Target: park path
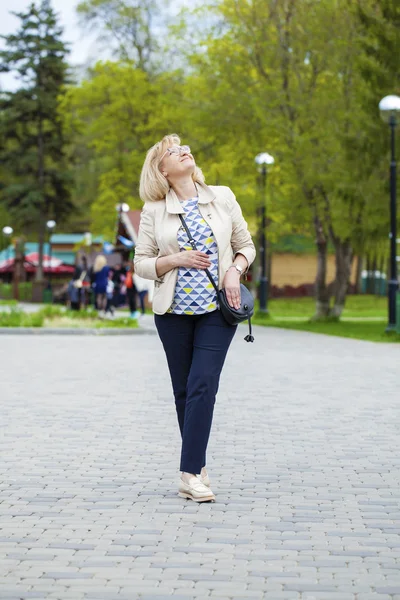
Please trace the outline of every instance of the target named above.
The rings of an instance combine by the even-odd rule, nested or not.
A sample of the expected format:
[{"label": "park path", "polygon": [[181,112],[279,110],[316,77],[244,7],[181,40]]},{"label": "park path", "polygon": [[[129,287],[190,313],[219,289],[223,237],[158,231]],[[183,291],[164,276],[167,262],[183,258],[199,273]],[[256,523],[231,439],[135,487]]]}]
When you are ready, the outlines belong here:
[{"label": "park path", "polygon": [[245,328],[241,328],[232,346],[222,378],[208,454],[208,466],[217,503],[199,505],[179,498],[176,493],[179,464],[179,436],[164,355],[156,335],[115,337],[55,336],[2,336],[0,342],[0,599],[33,598],[64,600],[206,599],[335,600],[400,600],[400,464],[399,441],[400,415],[400,347],[270,328],[256,328],[256,343],[244,343]]}]

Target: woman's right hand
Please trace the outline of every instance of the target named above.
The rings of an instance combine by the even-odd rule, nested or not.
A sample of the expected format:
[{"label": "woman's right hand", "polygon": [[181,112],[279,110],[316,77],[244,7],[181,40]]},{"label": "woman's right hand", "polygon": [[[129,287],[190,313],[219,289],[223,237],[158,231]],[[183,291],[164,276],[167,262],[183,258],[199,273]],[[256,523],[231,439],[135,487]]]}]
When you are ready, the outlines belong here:
[{"label": "woman's right hand", "polygon": [[211,266],[211,262],[207,254],[200,251],[189,250],[191,251],[183,251],[176,254],[177,260],[177,266],[181,267],[201,269],[206,269]]}]

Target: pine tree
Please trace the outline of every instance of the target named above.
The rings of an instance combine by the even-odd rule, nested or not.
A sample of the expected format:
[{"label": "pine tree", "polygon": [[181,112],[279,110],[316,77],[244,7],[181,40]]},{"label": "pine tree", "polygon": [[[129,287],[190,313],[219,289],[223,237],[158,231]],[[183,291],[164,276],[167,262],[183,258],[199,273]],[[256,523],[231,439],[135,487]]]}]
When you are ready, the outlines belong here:
[{"label": "pine tree", "polygon": [[14,13],[20,20],[19,30],[14,34],[3,36],[6,48],[0,52],[0,72],[13,72],[19,82],[17,90],[2,93],[0,99],[0,131],[1,141],[0,158],[7,175],[1,190],[1,198],[16,222],[25,230],[33,230],[37,232],[39,243],[39,265],[35,278],[41,282],[43,278],[43,248],[47,219],[54,218],[61,222],[73,209],[70,197],[70,176],[66,154],[66,143],[58,113],[58,100],[67,82],[67,60],[68,48],[62,40],[63,31],[58,22],[49,0],[41,0],[41,3],[32,3],[26,12]]}]

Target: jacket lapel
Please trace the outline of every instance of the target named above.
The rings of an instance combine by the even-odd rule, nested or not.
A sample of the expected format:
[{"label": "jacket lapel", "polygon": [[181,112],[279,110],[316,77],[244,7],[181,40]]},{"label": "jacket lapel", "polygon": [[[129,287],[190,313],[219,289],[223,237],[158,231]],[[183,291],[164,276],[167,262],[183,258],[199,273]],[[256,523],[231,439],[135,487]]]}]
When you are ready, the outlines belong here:
[{"label": "jacket lapel", "polygon": [[[171,187],[166,196],[166,209],[168,213],[175,214],[183,214],[184,210],[181,203],[178,198],[174,190]],[[202,183],[195,183],[198,192],[199,200],[199,204],[207,204],[213,201],[216,197],[213,191],[206,185]]]}]

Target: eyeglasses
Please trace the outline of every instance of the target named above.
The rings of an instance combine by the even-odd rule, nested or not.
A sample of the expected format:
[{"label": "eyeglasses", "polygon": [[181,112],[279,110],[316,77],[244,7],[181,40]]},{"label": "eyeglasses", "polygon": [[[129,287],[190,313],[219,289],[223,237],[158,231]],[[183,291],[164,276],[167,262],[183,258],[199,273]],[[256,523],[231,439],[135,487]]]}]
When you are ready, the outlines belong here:
[{"label": "eyeglasses", "polygon": [[160,160],[160,164],[166,154],[169,153],[170,155],[174,154],[175,155],[190,154],[191,150],[189,146],[185,145],[181,146],[174,146],[170,148],[167,149],[162,156]]}]

